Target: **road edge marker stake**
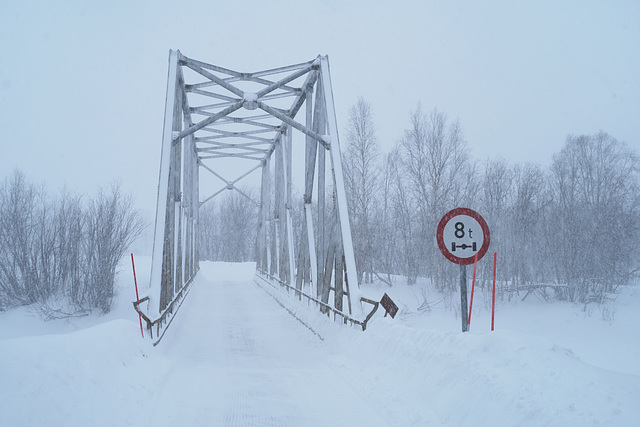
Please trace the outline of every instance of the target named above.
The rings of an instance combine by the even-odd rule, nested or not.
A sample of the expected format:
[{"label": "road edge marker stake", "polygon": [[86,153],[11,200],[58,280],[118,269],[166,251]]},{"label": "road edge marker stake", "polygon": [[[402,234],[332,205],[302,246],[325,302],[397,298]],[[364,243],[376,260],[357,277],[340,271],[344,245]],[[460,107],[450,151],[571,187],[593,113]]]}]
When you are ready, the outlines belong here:
[{"label": "road edge marker stake", "polygon": [[493,274],[493,282],[492,301],[492,305],[491,326],[491,331],[494,331],[494,325],[495,305],[495,301],[496,279],[496,266],[497,252],[494,252]]},{"label": "road edge marker stake", "polygon": [[476,252],[474,259],[474,268],[473,272],[472,285],[470,302],[468,320],[468,325],[470,325],[472,309],[473,299],[474,295],[474,291],[476,275],[476,271],[478,259],[478,255]]},{"label": "road edge marker stake", "polygon": [[141,335],[142,333],[142,338],[144,338],[143,327],[142,323],[141,314],[139,310],[139,297],[137,283],[136,274],[135,270],[134,257],[133,253],[131,253],[131,257],[133,272],[135,289],[136,293],[136,305],[139,316]]}]

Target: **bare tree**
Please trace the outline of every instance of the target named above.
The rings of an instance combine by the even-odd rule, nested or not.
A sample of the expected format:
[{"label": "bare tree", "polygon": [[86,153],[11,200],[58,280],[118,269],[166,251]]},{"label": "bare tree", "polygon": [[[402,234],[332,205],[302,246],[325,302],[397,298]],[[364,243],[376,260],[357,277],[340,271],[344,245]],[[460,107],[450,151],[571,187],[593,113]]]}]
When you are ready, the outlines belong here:
[{"label": "bare tree", "polygon": [[375,269],[380,272],[386,274],[385,282],[390,286],[392,285],[391,274],[399,274],[398,261],[401,257],[399,255],[400,250],[398,245],[399,239],[397,229],[394,223],[394,204],[397,175],[398,159],[398,153],[397,149],[385,156],[380,177],[379,202],[378,207],[375,212],[374,240],[373,255],[375,262]]},{"label": "bare tree", "polygon": [[201,260],[219,260],[220,256],[219,252],[220,248],[220,222],[218,216],[218,209],[215,201],[211,200],[200,207],[199,216],[198,232],[199,244],[199,252]]},{"label": "bare tree", "polygon": [[463,138],[461,127],[457,120],[449,123],[446,115],[434,109],[427,117],[419,106],[411,117],[411,126],[405,133],[400,142],[402,149],[403,168],[406,169],[411,186],[411,191],[420,215],[420,235],[425,244],[421,246],[421,256],[425,261],[422,273],[433,277],[438,287],[455,286],[455,281],[448,281],[445,272],[450,266],[443,261],[435,246],[435,231],[438,221],[447,210],[455,207],[459,203],[471,198],[475,190],[470,184],[475,180],[475,167],[470,160],[466,144]]},{"label": "bare tree", "polygon": [[[491,234],[491,244],[494,251],[500,252],[500,257],[501,267],[504,266],[509,270],[500,269],[501,273],[503,277],[510,277],[511,272],[512,258],[506,259],[506,245],[510,242],[508,234],[508,226],[511,212],[510,207],[513,178],[513,173],[508,163],[503,159],[487,161],[484,168],[484,176],[482,181],[481,202],[480,206],[482,214],[489,225]],[[506,283],[512,283],[512,280],[508,280],[499,282],[499,286]],[[501,295],[504,295],[503,289],[499,289]],[[491,277],[488,273],[484,277]],[[488,264],[486,267],[491,268]]]},{"label": "bare tree", "polygon": [[116,266],[129,246],[142,230],[143,224],[137,213],[131,206],[131,199],[122,195],[117,185],[113,186],[110,195],[101,190],[96,200],[89,200],[85,209],[80,198],[64,191],[57,202],[50,201],[44,187],[37,188],[28,182],[22,173],[16,172],[11,180],[7,180],[0,188],[0,309],[27,304],[38,303],[42,314],[49,315],[54,310],[50,308],[51,299],[65,300],[73,306],[66,314],[97,308],[103,312],[109,311],[114,293]]},{"label": "bare tree", "polygon": [[535,282],[543,284],[548,275],[545,270],[548,263],[547,250],[544,239],[544,223],[553,219],[548,217],[548,210],[551,199],[548,189],[548,177],[539,165],[531,164],[525,164],[521,166],[517,165],[512,168],[512,186],[509,217],[507,221],[507,230],[505,248],[507,253],[501,267],[505,270],[509,269],[513,284],[520,288],[525,287],[527,293],[537,290],[545,290],[534,285]]},{"label": "bare tree", "polygon": [[399,272],[405,276],[407,284],[415,284],[419,273],[419,266],[421,259],[421,253],[420,248],[424,243],[419,232],[419,220],[414,200],[411,195],[409,182],[403,167],[400,155],[400,150],[397,146],[388,156],[388,164],[390,169],[393,207],[393,229],[397,233],[399,241],[396,251]]},{"label": "bare tree", "polygon": [[349,202],[349,212],[351,219],[355,255],[358,266],[359,281],[371,282],[374,266],[374,241],[373,222],[375,202],[379,187],[379,147],[376,139],[372,113],[370,104],[360,96],[357,103],[349,109],[349,118],[346,139],[346,151],[344,155],[345,170],[345,181]]},{"label": "bare tree", "polygon": [[56,212],[53,224],[57,244],[55,254],[55,263],[57,267],[57,281],[64,289],[65,296],[71,301],[78,301],[83,287],[81,268],[84,256],[82,248],[84,239],[85,215],[82,204],[82,197],[71,193],[63,188],[56,207]]},{"label": "bare tree", "polygon": [[210,202],[200,208],[199,223],[199,233],[200,255],[201,259],[219,261],[242,262],[256,259],[255,249],[257,230],[257,211],[258,207],[254,201],[256,197],[256,190],[245,186],[240,192],[232,191],[225,194],[217,204]]},{"label": "bare tree", "polygon": [[640,232],[639,174],[640,164],[638,157],[623,144],[603,132],[590,136],[569,136],[562,151],[555,156],[551,169],[551,187],[554,198],[552,211],[553,221],[547,234],[556,280],[567,287],[557,287],[560,298],[582,302],[602,298],[604,293],[615,291],[619,285],[628,283],[638,255],[637,242]]},{"label": "bare tree", "polygon": [[36,229],[35,218],[36,201],[37,197],[35,187],[28,183],[24,175],[19,171],[15,171],[11,180],[6,179],[0,191],[0,288],[3,294],[0,298],[3,307],[28,304],[35,302],[36,298],[36,291],[28,284],[36,282],[36,274],[31,255],[34,245]]},{"label": "bare tree", "polygon": [[110,310],[114,292],[114,286],[118,263],[131,243],[140,235],[144,227],[144,223],[136,212],[132,210],[132,202],[131,197],[122,195],[119,185],[112,185],[110,192],[100,189],[96,198],[90,201],[85,216],[85,252],[89,257],[81,263],[84,270],[84,285],[85,291],[82,295],[83,300],[74,302],[87,304],[91,307],[99,308],[104,314]]},{"label": "bare tree", "polygon": [[221,225],[220,229],[221,261],[240,262],[255,260],[255,240],[257,232],[257,205],[251,200],[256,200],[255,192],[245,189],[244,193],[248,195],[251,194],[252,199],[250,199],[235,191],[228,194],[226,198],[220,207],[220,213]]}]

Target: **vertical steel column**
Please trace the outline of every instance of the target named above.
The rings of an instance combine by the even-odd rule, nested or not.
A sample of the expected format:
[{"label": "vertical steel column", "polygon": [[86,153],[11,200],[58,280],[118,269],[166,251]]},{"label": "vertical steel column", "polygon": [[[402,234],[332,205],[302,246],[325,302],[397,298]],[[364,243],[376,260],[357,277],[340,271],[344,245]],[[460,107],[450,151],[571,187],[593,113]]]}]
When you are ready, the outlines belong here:
[{"label": "vertical steel column", "polygon": [[178,84],[177,76],[178,68],[178,51],[170,51],[165,108],[163,135],[158,190],[158,200],[156,212],[152,258],[152,266],[150,280],[148,313],[153,314],[159,314],[163,307],[161,303],[162,292],[164,255],[164,250],[166,246],[165,231],[167,227],[167,210],[170,181],[170,171],[174,125]]},{"label": "vertical steel column", "polygon": [[[183,276],[182,271],[183,258],[182,253],[182,215],[183,211],[182,200],[182,182],[183,178],[182,157],[182,152],[183,140],[181,139],[173,142],[173,150],[171,174],[173,178],[173,188],[171,194],[174,211],[172,221],[172,229],[167,231],[173,232],[173,292],[176,293],[181,289]],[[182,122],[181,118],[182,110],[182,97],[179,97],[180,102],[177,102],[176,123],[176,131],[180,131]],[[172,293],[169,303],[173,296]]]},{"label": "vertical steel column", "polygon": [[268,230],[269,264],[269,274],[274,277],[277,275],[278,257],[277,235],[275,215],[274,214],[275,208],[274,206],[276,202],[275,200],[272,201],[271,169],[270,165],[271,163],[271,159],[267,157],[266,164],[267,171],[268,205],[268,216],[267,214],[268,222]]},{"label": "vertical steel column", "polygon": [[284,138],[284,131],[282,131],[276,143],[274,166],[274,195],[275,199],[274,204],[274,221],[276,225],[276,235],[278,260],[277,267],[278,278],[286,284],[287,280],[286,265],[287,261],[286,246],[286,223],[284,209],[284,156],[283,152]]},{"label": "vertical steel column", "polygon": [[[305,163],[305,184],[304,207],[310,270],[311,283],[311,287],[310,291],[312,295],[318,295],[319,289],[318,283],[321,278],[319,266],[320,261],[318,260],[316,242],[312,217],[312,206],[313,186],[318,150],[318,141],[307,133],[306,138]],[[318,134],[322,134],[324,130],[324,125],[320,119],[323,99],[321,82],[318,80],[316,84],[315,109],[314,113],[312,94],[313,92],[311,88],[307,88],[306,107],[306,125]],[[318,175],[319,184],[321,182],[319,173]],[[325,148],[319,148],[323,151]],[[320,221],[317,222],[319,227]]]},{"label": "vertical steel column", "polygon": [[261,194],[260,221],[261,225],[260,236],[260,248],[261,268],[263,272],[268,272],[270,264],[269,247],[268,243],[269,225],[270,223],[268,217],[270,208],[269,191],[270,193],[269,184],[269,160],[265,159],[262,163]]},{"label": "vertical steel column", "polygon": [[[326,173],[325,154],[325,150],[321,147],[318,151],[318,213],[317,236],[317,240],[316,244],[317,248],[317,270],[318,274],[317,283],[317,297],[321,297],[322,289],[324,285],[325,270],[324,266],[327,246],[327,240],[325,236],[327,229],[325,225],[325,177]],[[321,116],[324,112],[320,112]]]},{"label": "vertical steel column", "polygon": [[[311,213],[313,186],[317,148],[318,143],[311,135],[305,134],[305,189],[303,199],[303,211],[302,240],[299,245],[299,250],[298,269],[296,281],[296,287],[301,290],[304,288],[303,283],[309,283],[310,287],[310,293],[313,294],[314,290],[314,285],[317,281],[317,267],[314,232],[312,217]],[[307,128],[313,129],[313,89],[310,85],[305,88],[306,96],[305,94],[306,113],[305,122]]]},{"label": "vertical steel column", "polygon": [[197,153],[195,143],[193,147],[195,160],[194,167],[194,180],[193,184],[194,188],[193,198],[194,220],[194,259],[193,263],[194,267],[194,274],[199,268],[200,253],[199,248],[199,227],[200,223],[199,216],[199,210],[200,206],[199,201],[199,189],[200,175],[199,177],[200,164]]},{"label": "vertical steel column", "polygon": [[284,193],[285,198],[284,203],[286,218],[287,251],[289,264],[288,269],[289,284],[293,284],[295,280],[294,241],[294,236],[291,213],[292,201],[292,135],[293,129],[288,126],[285,136],[285,142],[283,151],[284,179],[285,189]]},{"label": "vertical steel column", "polygon": [[[356,266],[348,212],[346,194],[343,174],[337,122],[335,112],[332,88],[330,79],[328,58],[325,56],[321,58],[321,80],[324,88],[325,104],[327,115],[327,122],[331,146],[330,151],[331,164],[333,173],[341,234],[344,251],[346,272],[345,273],[347,284],[350,279],[357,283],[358,276]],[[353,296],[361,309],[359,284],[356,286],[349,286],[350,299]]]},{"label": "vertical steel column", "polygon": [[[182,249],[182,275],[183,279],[180,288],[191,279],[196,271],[193,263],[194,251],[193,240],[196,235],[193,229],[194,217],[193,188],[194,170],[197,166],[197,154],[195,150],[195,143],[193,133],[184,138],[183,143],[183,168],[181,205],[183,210],[182,216],[183,226],[181,227],[183,240]],[[185,89],[184,75],[180,71],[179,78],[182,100],[182,110],[184,117],[184,128],[188,128],[193,125]]]}]

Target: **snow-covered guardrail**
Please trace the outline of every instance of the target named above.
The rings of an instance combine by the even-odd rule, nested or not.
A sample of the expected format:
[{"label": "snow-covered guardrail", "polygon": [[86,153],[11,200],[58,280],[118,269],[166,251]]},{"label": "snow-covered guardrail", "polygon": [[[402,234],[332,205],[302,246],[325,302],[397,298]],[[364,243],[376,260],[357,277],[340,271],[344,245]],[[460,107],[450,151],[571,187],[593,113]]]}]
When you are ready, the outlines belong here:
[{"label": "snow-covered guardrail", "polygon": [[136,311],[146,323],[146,328],[152,340],[154,340],[154,334],[153,329],[156,328],[155,340],[153,343],[154,346],[158,345],[165,333],[189,291],[194,278],[196,277],[197,272],[193,274],[193,278],[186,283],[179,292],[175,295],[173,299],[162,312],[157,319],[153,320],[148,317],[144,312],[140,310],[140,304],[149,300],[148,296],[141,299],[138,302],[134,301],[133,306]]},{"label": "snow-covered guardrail", "polygon": [[308,301],[313,302],[319,306],[326,314],[333,313],[335,321],[336,317],[342,317],[345,324],[360,325],[365,332],[368,322],[378,309],[379,302],[362,297],[360,299],[361,301],[372,305],[373,307],[364,320],[359,320],[355,319],[349,315],[338,310],[328,304],[321,301],[316,298],[305,293],[301,290],[296,288],[269,274],[257,268],[256,272],[256,276],[272,286],[274,282],[282,286],[295,292],[299,299],[306,298]]}]

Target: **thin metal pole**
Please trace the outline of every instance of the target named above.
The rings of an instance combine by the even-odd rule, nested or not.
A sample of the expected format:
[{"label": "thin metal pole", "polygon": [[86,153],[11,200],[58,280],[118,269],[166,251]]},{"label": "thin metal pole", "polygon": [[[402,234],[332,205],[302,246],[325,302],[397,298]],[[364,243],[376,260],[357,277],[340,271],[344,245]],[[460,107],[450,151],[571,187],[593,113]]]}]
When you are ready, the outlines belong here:
[{"label": "thin metal pole", "polygon": [[467,321],[468,317],[467,287],[467,281],[466,266],[461,264],[460,269],[460,281],[461,303],[461,308],[462,330],[463,333],[468,331],[468,325]]},{"label": "thin metal pole", "polygon": [[496,278],[496,268],[497,252],[494,252],[493,274],[493,280],[492,301],[492,306],[491,327],[491,331],[495,330],[494,329],[494,324],[495,304],[495,300]]},{"label": "thin metal pole", "polygon": [[477,265],[478,259],[478,255],[477,252],[474,258],[474,265],[472,281],[471,297],[469,307],[469,311],[468,320],[467,324],[470,325],[471,316],[474,293],[476,274]]},{"label": "thin metal pole", "polygon": [[135,270],[134,257],[133,253],[131,253],[131,257],[133,272],[135,289],[136,293],[136,306],[138,310],[140,324],[140,328],[142,336],[143,339],[144,337],[142,321],[142,316],[139,310],[140,310],[139,305],[139,296],[137,284],[136,274]]}]

